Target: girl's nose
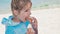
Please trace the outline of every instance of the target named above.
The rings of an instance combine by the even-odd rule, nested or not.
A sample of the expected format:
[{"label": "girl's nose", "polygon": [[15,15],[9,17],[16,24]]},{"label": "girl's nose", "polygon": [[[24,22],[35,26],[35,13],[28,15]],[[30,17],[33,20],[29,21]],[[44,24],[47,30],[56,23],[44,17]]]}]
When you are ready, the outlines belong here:
[{"label": "girl's nose", "polygon": [[31,11],[30,14],[31,16]]},{"label": "girl's nose", "polygon": [[28,14],[31,15],[31,11],[29,10],[28,9]]}]

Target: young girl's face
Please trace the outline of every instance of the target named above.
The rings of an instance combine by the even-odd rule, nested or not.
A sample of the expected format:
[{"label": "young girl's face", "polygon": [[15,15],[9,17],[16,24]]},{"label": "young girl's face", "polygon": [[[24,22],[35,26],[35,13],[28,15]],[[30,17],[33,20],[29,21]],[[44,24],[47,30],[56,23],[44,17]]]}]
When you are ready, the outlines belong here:
[{"label": "young girl's face", "polygon": [[31,10],[30,12],[31,8],[31,3],[28,3],[25,8],[26,9],[22,8],[25,10],[20,11],[19,15],[18,13],[18,18],[22,17],[23,18],[28,18],[31,14]]}]

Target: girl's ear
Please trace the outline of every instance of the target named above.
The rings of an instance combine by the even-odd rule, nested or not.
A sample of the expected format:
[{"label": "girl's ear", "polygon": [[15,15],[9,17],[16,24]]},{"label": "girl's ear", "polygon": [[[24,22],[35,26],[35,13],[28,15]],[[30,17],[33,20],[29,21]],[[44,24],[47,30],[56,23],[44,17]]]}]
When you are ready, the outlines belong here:
[{"label": "girl's ear", "polygon": [[18,15],[18,11],[16,10],[15,9],[13,13],[15,14],[13,15]]}]

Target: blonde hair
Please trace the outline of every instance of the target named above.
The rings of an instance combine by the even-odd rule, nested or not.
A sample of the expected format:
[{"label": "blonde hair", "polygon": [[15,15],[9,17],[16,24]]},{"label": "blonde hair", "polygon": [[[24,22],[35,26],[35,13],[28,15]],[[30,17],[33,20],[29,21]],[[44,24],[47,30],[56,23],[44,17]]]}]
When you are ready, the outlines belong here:
[{"label": "blonde hair", "polygon": [[21,10],[28,2],[32,2],[29,0],[12,0],[11,3],[11,9],[12,11],[15,10],[19,10],[17,9]]}]

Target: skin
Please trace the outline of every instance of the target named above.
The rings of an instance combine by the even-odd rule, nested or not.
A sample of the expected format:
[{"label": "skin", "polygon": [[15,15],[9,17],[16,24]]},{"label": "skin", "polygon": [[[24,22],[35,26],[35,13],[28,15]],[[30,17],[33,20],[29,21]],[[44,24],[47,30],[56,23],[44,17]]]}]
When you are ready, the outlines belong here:
[{"label": "skin", "polygon": [[34,33],[34,34],[38,34],[38,24],[37,26],[38,23],[36,18],[32,17],[28,18],[28,19],[32,25],[35,32]]},{"label": "skin", "polygon": [[[23,9],[18,12],[18,10],[14,10],[14,14],[16,15],[13,20],[17,21],[21,21],[20,20],[24,22],[25,22],[28,17],[30,17],[31,13],[30,8],[31,10],[31,5],[30,7],[31,3],[29,3],[24,7],[23,8]],[[20,13],[19,14],[19,12],[20,12]]]},{"label": "skin", "polygon": [[[29,20],[32,25],[32,27],[33,25],[36,30],[37,28],[37,22],[36,18],[32,17],[30,18],[31,13],[30,9],[31,11],[31,3],[26,3],[28,4],[24,7],[23,7],[22,11],[21,9],[19,14],[18,10],[14,10],[14,14],[16,15],[13,19],[14,22],[19,22],[21,21],[26,22],[24,21]],[[32,28],[30,28],[28,29],[26,34],[34,34],[36,33],[32,31]],[[31,21],[35,20],[34,21],[34,22]]]}]

